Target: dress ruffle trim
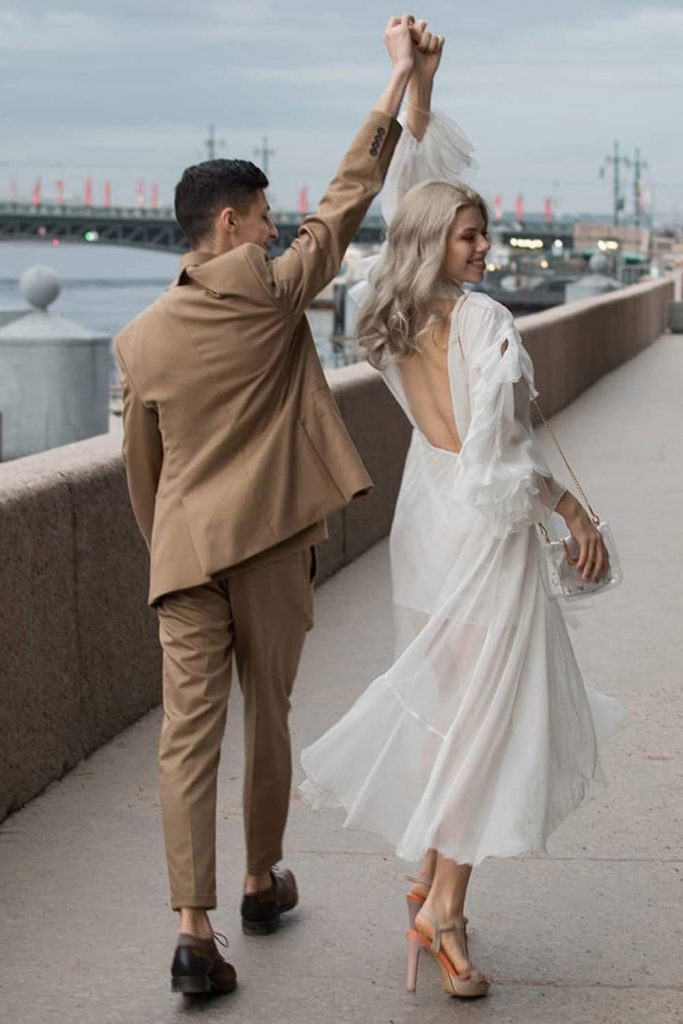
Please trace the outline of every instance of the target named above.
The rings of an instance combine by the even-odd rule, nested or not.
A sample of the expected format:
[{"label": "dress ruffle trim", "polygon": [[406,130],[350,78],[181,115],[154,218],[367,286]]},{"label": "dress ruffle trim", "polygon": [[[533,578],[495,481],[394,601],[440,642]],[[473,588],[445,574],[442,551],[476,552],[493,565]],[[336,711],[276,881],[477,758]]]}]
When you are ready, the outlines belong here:
[{"label": "dress ruffle trim", "polygon": [[418,142],[407,127],[405,114],[400,119],[405,128],[395,150],[380,198],[382,213],[386,223],[390,224],[402,198],[411,187],[426,180],[435,179],[442,181],[455,182],[459,180],[462,172],[473,166],[473,146],[463,131],[454,121],[441,111],[431,110],[429,124],[422,140]]}]

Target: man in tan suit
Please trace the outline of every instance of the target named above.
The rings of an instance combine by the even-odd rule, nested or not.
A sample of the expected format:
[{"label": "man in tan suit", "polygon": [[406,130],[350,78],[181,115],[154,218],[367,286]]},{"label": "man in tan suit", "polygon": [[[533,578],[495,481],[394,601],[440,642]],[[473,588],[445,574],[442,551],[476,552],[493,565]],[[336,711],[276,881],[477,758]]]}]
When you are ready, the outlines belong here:
[{"label": "man in tan suit", "polygon": [[247,934],[268,934],[298,899],[293,873],[279,869],[291,780],[289,700],[306,631],[312,626],[313,547],[326,536],[324,517],[372,486],[328,388],[304,314],[311,301],[336,274],[345,251],[382,183],[401,130],[395,119],[413,66],[413,18],[392,18],[384,34],[393,69],[387,87],[350,148],[316,213],[303,222],[296,241],[283,255],[270,260],[266,247],[277,237],[264,193],[268,180],[252,163],[217,160],[186,169],[176,191],[176,213],[191,246],[170,289],[117,335],[116,350],[124,392],[124,453],[133,511],[152,556],[149,599],[158,610],[163,658],[164,717],[160,749],[162,808],[173,908],[180,911],[180,937],[172,967],[173,988],[182,992],[230,991],[236,986],[235,970],[218,955],[207,911],[216,905],[215,868],[216,780],[234,657],[245,706],[244,818],[248,861],[241,920]]}]

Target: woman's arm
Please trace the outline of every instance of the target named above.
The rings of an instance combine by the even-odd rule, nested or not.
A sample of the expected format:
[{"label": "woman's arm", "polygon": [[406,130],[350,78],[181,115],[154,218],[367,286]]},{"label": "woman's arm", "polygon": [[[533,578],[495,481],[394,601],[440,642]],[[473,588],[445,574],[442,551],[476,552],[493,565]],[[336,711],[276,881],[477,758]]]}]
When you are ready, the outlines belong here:
[{"label": "woman's arm", "polygon": [[609,567],[609,557],[602,536],[581,503],[570,491],[566,490],[554,510],[563,517],[572,537],[579,548],[577,566],[584,580],[597,580]]},{"label": "woman's arm", "polygon": [[[577,567],[585,580],[596,580],[607,570],[609,563],[608,554],[600,533],[586,510],[576,496],[557,481],[546,466],[538,450],[535,456],[537,462],[536,483],[540,500],[549,512],[555,512],[562,516],[578,548]],[[516,418],[523,430],[529,437],[534,438],[531,426],[528,384],[521,385],[521,391],[527,390],[524,400],[526,415],[520,416],[515,402]],[[534,449],[537,445],[532,441]],[[503,354],[507,343],[503,347]]]},{"label": "woman's arm", "polygon": [[472,164],[472,147],[467,138],[453,121],[442,113],[432,111],[431,98],[434,78],[440,63],[444,42],[443,38],[427,30],[425,21],[420,21],[411,26],[415,63],[407,88],[407,114],[401,118],[406,127],[396,149],[381,197],[382,215],[389,226],[398,206],[410,187],[428,179],[458,180],[463,170]]},{"label": "woman's arm", "polygon": [[555,480],[539,449],[531,423],[530,397],[534,395],[533,366],[510,312],[484,296],[473,293],[464,301],[458,321],[459,334],[463,345],[462,358],[467,372],[471,417],[456,467],[456,495],[476,508],[490,520],[496,536],[503,537],[535,522],[542,522],[552,510],[562,515],[578,547],[578,567],[585,579],[595,579],[606,568],[606,553],[599,533],[581,504]]},{"label": "woman's arm", "polygon": [[407,127],[418,142],[422,140],[429,124],[431,107],[431,98],[434,78],[440,62],[444,43],[444,38],[426,30],[426,21],[418,21],[413,28],[412,34],[416,47],[414,53],[415,59],[413,73],[409,82],[407,98]]}]

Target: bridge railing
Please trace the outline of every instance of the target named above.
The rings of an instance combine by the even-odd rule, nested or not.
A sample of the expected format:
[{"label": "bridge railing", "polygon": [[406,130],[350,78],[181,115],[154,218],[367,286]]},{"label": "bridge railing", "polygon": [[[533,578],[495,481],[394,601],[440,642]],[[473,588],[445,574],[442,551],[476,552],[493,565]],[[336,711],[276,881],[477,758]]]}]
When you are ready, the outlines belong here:
[{"label": "bridge railing", "polygon": [[[17,216],[38,218],[48,215],[52,217],[93,217],[118,220],[131,218],[170,221],[176,224],[174,209],[170,206],[153,207],[149,206],[115,205],[104,206],[98,205],[88,205],[71,201],[59,202],[52,200],[43,200],[39,203],[0,202],[0,215],[12,214]],[[283,210],[274,210],[271,215],[277,224],[299,225],[304,217],[300,212]],[[378,226],[383,224],[382,216],[373,214],[365,218],[366,225]]]},{"label": "bridge railing", "polygon": [[[146,607],[148,559],[130,510],[118,439],[105,436],[0,465],[0,563],[3,573],[0,612],[0,818],[22,804],[156,704],[160,696],[160,665],[155,614]],[[597,299],[578,302],[518,321],[535,363],[537,383],[548,415],[558,411],[605,373],[636,354],[665,331],[674,286],[672,278],[640,284]],[[407,422],[377,373],[363,364],[330,372],[329,379],[350,432],[376,484],[375,491],[329,518],[330,537],[320,551],[320,579],[354,559],[388,532],[410,433]]]},{"label": "bridge railing", "polygon": [[0,203],[0,214],[15,214],[22,217],[61,216],[78,216],[93,215],[99,217],[110,217],[116,219],[123,217],[151,217],[157,219],[174,220],[174,212],[172,207],[143,207],[114,205],[106,206],[86,205],[82,203],[69,202],[59,203],[55,201],[45,200],[38,203],[20,203],[4,202]]}]

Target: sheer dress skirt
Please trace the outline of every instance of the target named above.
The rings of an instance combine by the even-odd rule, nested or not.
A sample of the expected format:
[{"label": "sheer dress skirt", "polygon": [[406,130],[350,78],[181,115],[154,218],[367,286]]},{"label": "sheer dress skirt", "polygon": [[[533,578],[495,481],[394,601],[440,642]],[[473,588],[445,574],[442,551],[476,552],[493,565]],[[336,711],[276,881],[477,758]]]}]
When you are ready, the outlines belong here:
[{"label": "sheer dress skirt", "polygon": [[607,732],[622,715],[619,703],[584,686],[559,608],[547,598],[539,576],[537,532],[532,524],[501,538],[493,535],[489,521],[474,507],[458,498],[452,482],[459,455],[434,447],[415,429],[405,468],[390,539],[397,650],[394,664],[367,689],[344,716],[301,755],[307,779],[300,788],[303,798],[315,807],[340,806],[346,810],[345,826],[380,833],[404,860],[417,861],[430,847],[461,863],[477,864],[486,857],[544,852],[549,835],[584,796],[591,781],[602,778],[595,735]]}]

